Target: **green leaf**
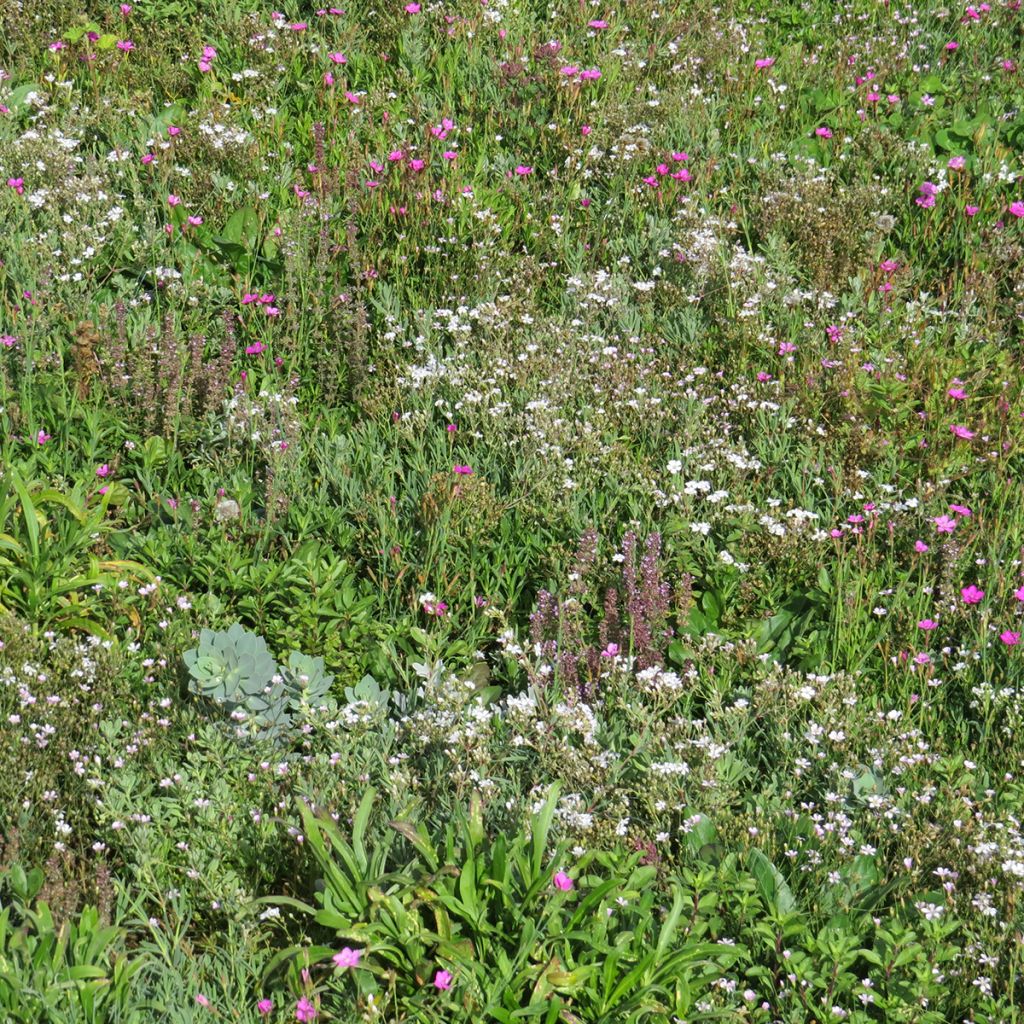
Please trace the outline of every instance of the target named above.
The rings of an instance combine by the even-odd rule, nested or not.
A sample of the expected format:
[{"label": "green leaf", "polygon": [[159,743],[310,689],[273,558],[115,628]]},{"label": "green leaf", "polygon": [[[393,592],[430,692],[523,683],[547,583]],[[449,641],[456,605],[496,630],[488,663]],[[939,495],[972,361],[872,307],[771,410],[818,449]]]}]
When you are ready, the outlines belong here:
[{"label": "green leaf", "polygon": [[747,864],[757,883],[760,891],[765,900],[782,914],[787,914],[796,910],[796,900],[787,882],[779,870],[761,850],[752,849],[747,852]]}]

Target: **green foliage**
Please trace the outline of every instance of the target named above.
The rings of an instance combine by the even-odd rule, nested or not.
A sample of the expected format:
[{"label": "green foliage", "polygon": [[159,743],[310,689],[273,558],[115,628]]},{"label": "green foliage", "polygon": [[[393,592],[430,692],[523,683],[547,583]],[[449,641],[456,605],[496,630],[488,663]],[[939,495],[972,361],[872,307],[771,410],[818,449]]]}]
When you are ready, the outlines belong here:
[{"label": "green foliage", "polygon": [[198,647],[184,652],[183,659],[189,673],[191,692],[220,706],[257,738],[282,738],[292,727],[294,717],[301,705],[314,705],[327,695],[334,677],[324,671],[324,660],[292,651],[286,667],[279,667],[271,655],[264,639],[235,623],[225,631],[201,630]]},{"label": "green foliage", "polygon": [[17,468],[10,465],[0,476],[0,612],[14,613],[33,623],[37,629],[57,627],[82,629],[104,637],[105,603],[96,592],[113,586],[119,579],[148,576],[147,570],[136,562],[106,558],[98,554],[104,537],[114,529],[109,514],[111,494],[90,500],[81,486],[68,494],[53,488],[31,487],[21,476]]},{"label": "green foliage", "polygon": [[137,1005],[134,990],[135,979],[144,964],[143,958],[128,955],[123,928],[102,923],[97,908],[89,905],[71,919],[56,922],[46,901],[32,900],[24,871],[15,866],[9,869],[6,881],[15,894],[13,900],[0,905],[0,1010],[6,1020],[20,1024],[43,1022],[98,1024],[124,1020]]}]

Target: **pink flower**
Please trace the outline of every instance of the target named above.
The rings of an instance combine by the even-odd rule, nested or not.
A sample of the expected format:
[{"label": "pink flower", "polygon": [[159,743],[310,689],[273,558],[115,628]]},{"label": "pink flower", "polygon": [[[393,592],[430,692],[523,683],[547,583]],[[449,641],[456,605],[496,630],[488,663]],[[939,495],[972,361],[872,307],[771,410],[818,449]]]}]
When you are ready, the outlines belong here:
[{"label": "pink flower", "polygon": [[339,52],[332,52],[328,55],[331,62],[335,64],[342,65],[347,63],[347,59],[343,53]]},{"label": "pink flower", "polygon": [[456,433],[458,428],[456,423],[449,423],[446,427],[446,431],[451,434]]},{"label": "pink flower", "polygon": [[453,977],[449,971],[445,970],[437,970],[433,982],[434,987],[440,990],[445,991],[451,988]]},{"label": "pink flower", "polygon": [[980,603],[985,596],[985,592],[972,584],[967,587],[961,589],[961,596],[966,604],[971,605]]},{"label": "pink flower", "polygon": [[833,138],[833,132],[828,126],[820,126],[815,131],[816,136],[827,139]]},{"label": "pink flower", "polygon": [[453,468],[453,472],[458,475],[472,475],[473,471],[470,465],[455,465]]},{"label": "pink flower", "polygon": [[404,9],[406,13],[411,14],[416,14],[420,13],[421,8],[419,3],[410,3],[405,5]]},{"label": "pink flower", "polygon": [[915,543],[915,551],[920,554],[925,553],[930,550],[928,545],[924,542],[918,539]]},{"label": "pink flower", "polygon": [[135,47],[134,43],[130,40],[121,40],[116,43],[116,48],[124,52],[128,52],[134,49]]},{"label": "pink flower", "polygon": [[938,627],[938,623],[934,620],[929,619],[925,619],[918,622],[918,627],[925,631],[932,631]]},{"label": "pink flower", "polygon": [[205,995],[201,994],[197,994],[195,997],[195,1002],[199,1005],[208,1008],[211,1006],[210,1001]]},{"label": "pink flower", "polygon": [[955,156],[950,158],[947,166],[951,169],[956,170],[960,170],[964,168],[966,164],[966,159],[962,156]]},{"label": "pink flower", "polygon": [[1015,218],[1024,218],[1024,201],[1015,201],[1009,205],[1009,211]]},{"label": "pink flower", "polygon": [[244,352],[248,355],[256,355],[261,353],[265,350],[266,346],[263,342],[257,341],[247,346]]},{"label": "pink flower", "polygon": [[953,425],[949,428],[953,434],[960,439],[969,440],[975,436],[974,432],[962,425]]},{"label": "pink flower", "polygon": [[946,515],[943,515],[933,519],[938,533],[953,533],[956,527],[956,520]]},{"label": "pink flower", "polygon": [[127,3],[122,3],[119,8],[122,15],[127,16],[131,13],[132,9],[132,5]]},{"label": "pink flower", "polygon": [[954,51],[958,48],[959,44],[955,41],[951,41],[946,43],[945,49],[948,51]]},{"label": "pink flower", "polygon": [[353,968],[358,967],[362,951],[361,949],[352,949],[348,947],[344,947],[341,951],[333,956],[333,961],[338,968]]},{"label": "pink flower", "polygon": [[7,185],[15,191],[18,195],[22,195],[24,192],[24,187],[23,178],[12,178],[7,179]]},{"label": "pink flower", "polygon": [[146,153],[141,159],[141,164],[147,165],[153,162],[155,158],[154,154],[150,153]]},{"label": "pink flower", "polygon": [[40,429],[36,436],[36,443],[40,446],[45,445],[48,441],[52,439],[52,435],[47,434],[44,430]]},{"label": "pink flower", "polygon": [[273,1010],[273,1001],[267,997],[257,1002],[257,1009],[261,1015],[266,1016]]},{"label": "pink flower", "polygon": [[1022,632],[1006,630],[1000,634],[1000,639],[1006,646],[1016,646],[1020,641]]},{"label": "pink flower", "polygon": [[966,517],[971,517],[972,513],[970,509],[965,506],[958,504],[950,504],[949,509],[956,514]]},{"label": "pink flower", "polygon": [[515,169],[515,173],[520,176],[525,176],[529,175],[533,173],[533,169],[531,166],[523,165],[518,165]]},{"label": "pink flower", "polygon": [[755,68],[759,70],[770,68],[774,65],[776,59],[772,56],[767,58],[762,58],[755,60]]},{"label": "pink flower", "polygon": [[600,79],[602,74],[600,70],[596,68],[585,69],[580,72],[580,78],[583,80],[595,80]]},{"label": "pink flower", "polygon": [[317,1016],[316,1006],[305,996],[298,1000],[295,1009],[295,1017],[297,1021],[302,1022],[306,1024],[315,1020]]},{"label": "pink flower", "polygon": [[103,464],[97,468],[95,472],[95,475],[101,478],[104,478],[108,476],[110,472],[110,468],[108,464]]},{"label": "pink flower", "polygon": [[411,158],[409,162],[410,168],[415,172],[419,172],[424,168],[425,164],[424,160],[416,158]]},{"label": "pink flower", "polygon": [[1024,586],[1023,586],[1014,591],[1014,596],[1017,601],[1024,603]]},{"label": "pink flower", "polygon": [[561,891],[566,892],[571,891],[574,887],[574,883],[570,876],[563,871],[559,870],[553,875],[553,883],[555,887]]},{"label": "pink flower", "polygon": [[968,397],[966,391],[960,387],[952,387],[947,390],[947,396],[955,400],[964,400]]},{"label": "pink flower", "polygon": [[601,657],[610,658],[616,657],[619,653],[619,645],[614,643],[609,643],[601,653]]},{"label": "pink flower", "polygon": [[169,194],[167,202],[169,206],[174,207],[178,206],[181,202],[181,198],[174,194]]},{"label": "pink flower", "polygon": [[970,218],[974,217],[979,211],[980,207],[967,204],[965,207],[965,215]]}]

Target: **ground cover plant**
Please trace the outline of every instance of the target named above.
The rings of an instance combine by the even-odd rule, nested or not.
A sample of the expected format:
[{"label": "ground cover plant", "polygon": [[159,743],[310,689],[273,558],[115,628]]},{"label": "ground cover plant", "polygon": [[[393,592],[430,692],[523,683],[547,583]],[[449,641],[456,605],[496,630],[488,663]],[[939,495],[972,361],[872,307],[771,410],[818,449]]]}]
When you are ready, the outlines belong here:
[{"label": "ground cover plant", "polygon": [[3,7],[0,61],[0,1017],[13,1022],[458,1022],[610,1024],[869,1022],[1017,1024],[1024,1019],[1024,562],[1022,341],[1024,337],[1024,10],[1019,0],[988,3],[474,0],[264,6],[252,0],[140,0],[125,4],[22,0]]}]

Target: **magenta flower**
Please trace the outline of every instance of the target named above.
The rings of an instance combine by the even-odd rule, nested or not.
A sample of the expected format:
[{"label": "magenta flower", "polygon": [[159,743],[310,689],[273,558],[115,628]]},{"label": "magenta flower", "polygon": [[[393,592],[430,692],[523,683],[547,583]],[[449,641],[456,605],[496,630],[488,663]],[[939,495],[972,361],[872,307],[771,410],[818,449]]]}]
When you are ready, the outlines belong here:
[{"label": "magenta flower", "polygon": [[828,126],[820,126],[815,131],[815,135],[821,138],[828,139],[833,138],[833,132]]},{"label": "magenta flower", "polygon": [[1014,596],[1017,601],[1024,603],[1024,586],[1023,586],[1014,591]]},{"label": "magenta flower", "polygon": [[97,468],[95,472],[95,475],[101,478],[104,478],[108,476],[110,472],[110,468],[108,464],[103,464]]},{"label": "magenta flower", "polygon": [[305,996],[298,1000],[295,1009],[295,1017],[297,1021],[307,1024],[315,1020],[317,1016],[316,1006]]},{"label": "magenta flower", "polygon": [[974,217],[979,211],[980,207],[969,204],[965,206],[965,213],[967,217]]},{"label": "magenta flower", "polygon": [[347,63],[347,59],[343,53],[339,52],[332,52],[328,55],[331,62],[335,64],[342,65]]},{"label": "magenta flower", "polygon": [[1000,639],[1006,646],[1016,646],[1020,641],[1022,632],[1006,630],[1000,634]]},{"label": "magenta flower", "polygon": [[553,883],[555,887],[561,891],[566,892],[571,891],[574,887],[574,883],[570,876],[560,869],[553,875]]},{"label": "magenta flower", "polygon": [[341,969],[358,967],[362,951],[361,949],[352,949],[348,947],[344,947],[341,951],[333,956],[333,961],[337,967]]},{"label": "magenta flower", "polygon": [[1015,201],[1009,205],[1009,211],[1015,218],[1024,218],[1024,201]]},{"label": "magenta flower", "polygon": [[772,56],[767,58],[762,58],[755,60],[755,69],[761,70],[771,68],[774,64],[776,59]]},{"label": "magenta flower", "polygon": [[472,475],[473,471],[471,466],[467,465],[455,465],[453,468],[453,472],[458,475]]},{"label": "magenta flower", "polygon": [[980,603],[985,596],[985,592],[972,584],[967,587],[961,589],[961,594],[965,604],[972,605]]},{"label": "magenta flower", "polygon": [[935,620],[929,619],[924,619],[918,622],[918,628],[919,628],[925,631],[931,631],[937,628],[938,624]]},{"label": "magenta flower", "polygon": [[958,515],[965,517],[971,517],[972,513],[970,509],[965,506],[957,504],[951,504],[949,507],[951,511]]},{"label": "magenta flower", "polygon": [[953,434],[960,439],[969,440],[975,436],[974,432],[962,425],[953,425],[949,428]]},{"label": "magenta flower", "polygon": [[416,14],[420,13],[421,8],[419,3],[410,3],[404,6],[405,12],[409,14]]},{"label": "magenta flower", "polygon": [[943,515],[933,519],[938,533],[953,533],[956,527],[956,520],[946,515]]},{"label": "magenta flower", "polygon": [[529,175],[533,173],[533,167],[526,165],[518,165],[515,169],[515,173],[520,176],[525,176]]},{"label": "magenta flower", "polygon": [[434,987],[440,990],[445,991],[450,989],[452,984],[453,976],[448,970],[437,970],[433,982]]},{"label": "magenta flower", "polygon": [[966,391],[960,387],[952,387],[947,390],[947,395],[954,400],[964,400],[968,397]]},{"label": "magenta flower", "polygon": [[267,997],[257,1002],[257,1011],[263,1016],[268,1015],[273,1009],[273,1001]]},{"label": "magenta flower", "polygon": [[134,43],[130,40],[122,40],[116,42],[116,48],[124,52],[129,52],[135,48]]},{"label": "magenta flower", "polygon": [[40,429],[36,436],[36,443],[40,446],[45,445],[48,441],[52,439],[52,435],[47,434],[44,430]]}]

